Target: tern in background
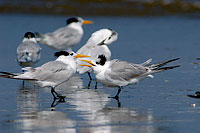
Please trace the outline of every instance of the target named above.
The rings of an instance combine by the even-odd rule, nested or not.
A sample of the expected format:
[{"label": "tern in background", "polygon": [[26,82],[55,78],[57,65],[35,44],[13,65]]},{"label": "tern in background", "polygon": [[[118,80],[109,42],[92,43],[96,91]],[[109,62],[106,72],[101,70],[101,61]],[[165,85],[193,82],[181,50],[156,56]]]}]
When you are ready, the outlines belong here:
[{"label": "tern in background", "polygon": [[34,34],[30,32],[26,32],[24,36],[24,38],[21,44],[18,46],[17,51],[17,60],[18,64],[22,67],[29,67],[33,66],[36,62],[38,62],[41,56],[41,49],[39,45],[38,45],[36,41],[35,36]]},{"label": "tern in background", "polygon": [[154,78],[152,74],[160,72],[178,67],[179,67],[179,65],[167,67],[162,67],[165,65],[171,62],[178,60],[179,58],[174,59],[164,62],[149,65],[152,59],[150,59],[145,62],[141,64],[135,64],[124,61],[121,61],[117,59],[112,60],[108,61],[104,55],[100,55],[99,58],[100,59],[96,62],[93,62],[85,60],[82,60],[92,65],[79,64],[82,66],[85,66],[92,67],[94,71],[96,80],[106,86],[111,87],[118,87],[118,91],[116,95],[117,96],[111,97],[117,99],[118,99],[121,91],[121,88],[130,84],[135,84],[144,79],[148,77]]},{"label": "tern in background", "polygon": [[46,63],[39,67],[33,68],[23,68],[27,70],[26,71],[21,73],[14,73],[4,72],[0,72],[1,73],[0,77],[14,79],[22,80],[26,80],[32,82],[36,85],[40,86],[41,87],[49,87],[51,88],[51,92],[55,100],[56,99],[60,99],[63,101],[65,97],[60,95],[55,91],[55,87],[69,80],[72,75],[76,72],[76,65],[77,65],[74,58],[78,58],[89,57],[89,56],[77,54],[71,51],[60,51],[53,54],[57,57],[58,57],[55,61],[51,61]]},{"label": "tern in background", "polygon": [[37,41],[42,44],[46,45],[56,50],[62,50],[71,49],[74,45],[78,44],[81,40],[83,35],[83,30],[82,25],[85,24],[91,24],[94,22],[87,20],[83,20],[82,18],[78,17],[72,17],[67,20],[67,26],[63,27],[62,27],[51,33],[41,34],[36,32],[35,34],[38,36]]},{"label": "tern in background", "polygon": [[[111,29],[101,29],[95,32],[94,32],[88,40],[86,44],[80,48],[77,52],[79,54],[83,54],[91,56],[91,57],[87,59],[85,58],[87,60],[93,60],[95,61],[98,57],[100,55],[104,55],[106,59],[106,60],[110,60],[111,55],[111,51],[109,49],[107,45],[108,45],[117,40],[118,36],[118,33]],[[92,70],[91,68],[87,67],[82,67],[78,66],[77,70],[80,74],[85,73],[87,72],[89,76],[91,82],[92,79],[90,75],[90,73]],[[81,64],[83,62],[77,62]],[[90,81],[88,86],[89,87],[90,85]]]}]

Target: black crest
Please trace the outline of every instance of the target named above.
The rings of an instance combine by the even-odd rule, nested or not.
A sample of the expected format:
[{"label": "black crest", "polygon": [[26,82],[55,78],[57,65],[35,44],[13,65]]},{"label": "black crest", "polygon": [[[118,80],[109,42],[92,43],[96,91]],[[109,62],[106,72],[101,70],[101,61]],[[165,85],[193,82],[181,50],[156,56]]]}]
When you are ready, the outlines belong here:
[{"label": "black crest", "polygon": [[71,17],[73,18],[69,18],[67,21],[67,25],[74,22],[78,22],[79,20],[75,17]]},{"label": "black crest", "polygon": [[30,32],[26,32],[24,36],[26,38],[35,38],[35,37],[34,33]]},{"label": "black crest", "polygon": [[110,28],[106,28],[112,32],[111,36],[113,36],[117,34],[117,32],[116,32],[112,29]]},{"label": "black crest", "polygon": [[65,51],[58,51],[60,52],[56,52],[55,51],[54,56],[58,57],[62,55],[68,56],[69,54],[69,52]]},{"label": "black crest", "polygon": [[98,62],[95,63],[97,64],[104,65],[107,60],[105,56],[104,55],[100,55],[97,57],[101,60]]}]

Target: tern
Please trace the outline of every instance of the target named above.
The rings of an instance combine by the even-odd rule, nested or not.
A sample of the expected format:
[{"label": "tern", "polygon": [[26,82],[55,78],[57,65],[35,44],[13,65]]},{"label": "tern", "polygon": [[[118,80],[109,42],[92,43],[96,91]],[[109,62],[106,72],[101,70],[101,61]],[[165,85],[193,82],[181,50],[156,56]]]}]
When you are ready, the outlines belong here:
[{"label": "tern", "polygon": [[151,59],[150,59],[145,62],[141,64],[135,64],[124,61],[123,61],[116,59],[108,61],[104,55],[100,55],[98,58],[100,59],[96,62],[92,62],[87,60],[81,60],[88,63],[91,65],[79,64],[82,66],[86,66],[92,68],[94,71],[96,80],[106,86],[111,87],[118,87],[118,91],[116,95],[113,97],[112,98],[118,99],[121,91],[121,88],[130,84],[135,84],[144,79],[148,77],[154,78],[152,74],[164,71],[178,67],[180,67],[180,65],[173,66],[167,67],[162,67],[165,65],[171,62],[178,60],[180,58],[178,58],[155,64],[148,64],[153,60]]},{"label": "tern", "polygon": [[[82,54],[92,56],[89,58],[84,58],[87,60],[93,60],[95,61],[98,57],[100,55],[104,55],[106,59],[106,60],[110,60],[111,54],[111,52],[107,45],[111,44],[112,43],[117,40],[118,36],[118,33],[115,31],[109,28],[104,28],[106,29],[101,29],[93,33],[89,39],[88,39],[87,43],[80,48],[77,52],[78,54]],[[78,66],[77,71],[81,74],[88,72],[89,77],[91,81],[92,79],[90,75],[90,71],[91,73],[92,69],[88,67],[84,67]],[[79,61],[78,63],[80,63]]]},{"label": "tern", "polygon": [[56,87],[61,84],[70,79],[76,71],[76,65],[75,58],[78,58],[89,57],[89,56],[77,54],[71,51],[59,51],[54,54],[57,58],[56,60],[48,62],[39,67],[33,68],[27,67],[29,68],[23,68],[27,71],[20,73],[14,73],[4,72],[0,72],[1,73],[0,77],[13,79],[22,80],[26,80],[32,82],[36,85],[40,87],[49,87],[51,88],[51,92],[54,98],[55,99],[59,99],[57,98],[64,99],[64,97],[60,95],[55,91],[55,87]]},{"label": "tern", "polygon": [[36,32],[35,34],[38,36],[37,41],[42,44],[46,45],[56,50],[62,50],[71,49],[74,45],[78,44],[81,40],[84,32],[83,31],[82,25],[85,24],[91,24],[94,22],[87,20],[83,20],[82,18],[78,17],[73,17],[68,19],[67,20],[67,26],[63,27],[62,27],[58,29],[53,32],[50,33],[42,34]]},{"label": "tern", "polygon": [[21,44],[17,47],[17,60],[18,64],[22,67],[30,67],[34,65],[34,64],[38,62],[41,56],[41,48],[37,43],[35,37],[35,35],[31,32],[26,32],[24,36],[24,39],[23,39]]}]

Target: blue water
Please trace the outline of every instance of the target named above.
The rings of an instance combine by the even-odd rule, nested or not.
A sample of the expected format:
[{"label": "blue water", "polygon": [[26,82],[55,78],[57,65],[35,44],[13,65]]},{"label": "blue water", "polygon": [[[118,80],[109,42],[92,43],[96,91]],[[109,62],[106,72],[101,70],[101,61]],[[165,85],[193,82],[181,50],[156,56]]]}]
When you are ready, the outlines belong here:
[{"label": "blue water", "polygon": [[[200,132],[199,126],[200,112],[200,99],[193,99],[185,96],[189,94],[193,94],[200,89],[200,67],[191,63],[198,62],[195,58],[200,56],[199,50],[200,48],[200,20],[197,18],[177,16],[164,17],[83,17],[86,19],[94,21],[94,24],[84,26],[85,33],[82,42],[73,48],[74,51],[78,50],[85,43],[92,33],[101,28],[111,28],[119,33],[119,37],[117,41],[109,46],[112,52],[112,59],[116,58],[135,63],[141,63],[150,58],[155,62],[163,61],[174,58],[180,57],[182,59],[170,65],[181,65],[181,67],[176,69],[157,74],[154,79],[146,79],[138,84],[124,87],[120,95],[119,101],[107,97],[115,95],[117,89],[104,87],[100,83],[97,90],[94,89],[95,82],[92,82],[91,89],[86,88],[89,79],[87,75],[79,75],[73,80],[57,89],[61,94],[66,95],[66,103],[59,103],[53,108],[50,107],[53,101],[49,88],[38,88],[27,82],[23,88],[21,81],[6,79],[0,79],[0,131],[7,132],[78,132],[122,132],[126,133],[139,132],[146,132],[150,133],[161,132]],[[57,28],[65,25],[65,21],[69,16],[18,15],[15,14],[11,15],[0,15],[0,71],[20,72],[20,68],[16,61],[16,49],[26,31],[35,31],[43,33],[55,30]],[[54,59],[53,54],[55,51],[45,46],[41,45],[42,49],[42,57],[37,66]]]}]

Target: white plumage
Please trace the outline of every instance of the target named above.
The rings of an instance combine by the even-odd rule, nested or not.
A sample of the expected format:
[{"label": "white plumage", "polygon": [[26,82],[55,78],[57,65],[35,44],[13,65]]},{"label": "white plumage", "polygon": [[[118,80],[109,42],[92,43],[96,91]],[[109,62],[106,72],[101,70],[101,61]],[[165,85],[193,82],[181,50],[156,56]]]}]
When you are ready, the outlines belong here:
[{"label": "white plumage", "polygon": [[81,19],[83,18],[77,17],[72,17],[74,18],[69,18],[67,21],[67,26],[63,27],[62,27],[58,29],[53,32],[48,33],[44,34],[41,34],[36,32],[37,37],[38,35],[37,41],[42,44],[46,45],[56,50],[62,50],[71,49],[74,45],[78,44],[81,40],[84,32],[83,31],[82,25],[85,24],[90,24],[93,22],[91,21]]},{"label": "white plumage", "polygon": [[28,67],[32,66],[39,61],[39,60],[41,56],[41,48],[37,43],[35,37],[35,35],[34,34],[30,32],[26,32],[24,36],[24,38],[22,42],[17,48],[17,60],[18,64],[22,67]]}]

